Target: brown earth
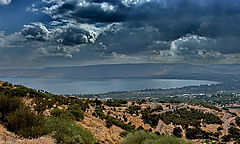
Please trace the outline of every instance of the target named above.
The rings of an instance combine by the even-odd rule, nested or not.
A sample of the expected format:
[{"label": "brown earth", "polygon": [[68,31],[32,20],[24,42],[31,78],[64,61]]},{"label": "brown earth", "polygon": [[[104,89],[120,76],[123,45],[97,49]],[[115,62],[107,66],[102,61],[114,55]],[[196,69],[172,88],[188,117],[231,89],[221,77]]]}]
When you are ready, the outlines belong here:
[{"label": "brown earth", "polygon": [[92,115],[91,113],[87,112],[85,114],[84,120],[80,122],[78,122],[78,124],[92,132],[92,133],[100,143],[107,144],[116,144],[120,143],[121,140],[122,142],[122,138],[123,137],[119,136],[120,132],[124,131],[124,130],[114,125],[112,127],[108,128],[106,126],[106,122],[100,119],[93,116]]}]

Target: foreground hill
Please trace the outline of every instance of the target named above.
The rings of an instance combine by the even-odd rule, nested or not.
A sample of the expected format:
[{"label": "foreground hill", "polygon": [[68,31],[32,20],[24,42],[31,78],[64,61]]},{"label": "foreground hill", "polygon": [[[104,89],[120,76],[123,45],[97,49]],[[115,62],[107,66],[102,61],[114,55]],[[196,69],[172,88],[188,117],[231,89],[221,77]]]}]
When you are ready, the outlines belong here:
[{"label": "foreground hill", "polygon": [[180,64],[165,64],[150,63],[146,64],[125,64],[103,65],[77,66],[67,67],[51,67],[39,69],[0,69],[0,77],[43,77],[66,78],[82,78],[80,79],[89,78],[140,78],[138,77],[145,78],[166,78],[189,79],[202,79],[219,80],[231,78],[239,78],[240,70],[240,65],[202,65]]},{"label": "foreground hill", "polygon": [[[240,137],[239,132],[240,119],[238,114],[222,108],[203,104],[199,105],[195,104],[179,103],[147,102],[144,100],[135,101],[113,100],[104,101],[99,99],[90,99],[71,97],[67,97],[51,94],[47,92],[30,89],[23,86],[15,85],[4,82],[0,82],[0,110],[1,132],[0,143],[9,143],[9,139],[12,139],[13,143],[24,140],[34,143],[38,143],[45,140],[49,143],[84,143],[88,144],[101,143],[111,144],[115,143],[140,144],[149,143],[156,144],[160,143],[169,144],[199,143],[207,141],[220,142],[220,141],[229,143],[238,142]],[[31,140],[25,138],[35,138]]]}]

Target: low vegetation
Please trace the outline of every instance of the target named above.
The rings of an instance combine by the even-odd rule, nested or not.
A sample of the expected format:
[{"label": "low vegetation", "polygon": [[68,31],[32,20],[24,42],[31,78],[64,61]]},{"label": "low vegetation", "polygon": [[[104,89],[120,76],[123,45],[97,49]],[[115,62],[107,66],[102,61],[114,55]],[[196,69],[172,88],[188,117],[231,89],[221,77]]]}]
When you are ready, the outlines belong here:
[{"label": "low vegetation", "polygon": [[236,121],[236,125],[240,127],[240,117],[238,117],[234,120]]},{"label": "low vegetation", "polygon": [[14,132],[19,135],[26,138],[35,138],[46,134],[47,132],[44,124],[45,120],[43,116],[41,114],[37,114],[31,111],[29,107],[25,106],[22,102],[20,98],[17,97],[8,88],[4,89],[1,88],[0,99],[0,111],[1,121],[5,123],[10,131]]},{"label": "low vegetation", "polygon": [[127,105],[127,101],[123,100],[119,99],[121,100],[107,100],[105,103],[105,105],[112,107],[120,107],[125,105],[126,103]]},{"label": "low vegetation", "polygon": [[94,136],[87,130],[83,128],[79,125],[77,124],[73,121],[69,120],[59,117],[49,117],[46,122],[46,126],[47,126],[49,131],[54,131],[54,135],[53,136],[56,140],[57,143],[62,144],[73,144],[77,143],[82,144],[93,144],[97,143],[97,142]]},{"label": "low vegetation", "polygon": [[190,109],[184,108],[185,109],[180,109],[164,113],[165,114],[160,114],[159,117],[162,120],[167,124],[173,123],[173,124],[177,125],[181,125],[185,127],[189,125],[196,127],[199,127],[201,123],[212,124],[222,124],[222,122],[220,118],[211,113],[203,113],[202,111],[194,109]]},{"label": "low vegetation", "polygon": [[95,110],[97,117],[98,115],[101,119],[105,119],[106,121],[106,123],[107,127],[111,127],[113,124],[117,126],[122,128],[123,129],[127,131],[131,131],[135,129],[135,127],[134,127],[129,124],[127,124],[120,120],[114,117],[107,115],[104,114],[101,107],[96,107],[96,110]]},{"label": "low vegetation", "polygon": [[[161,143],[166,144],[190,144],[191,142],[180,139],[183,137],[192,140],[199,139],[228,142],[235,141],[237,144],[240,140],[240,132],[239,128],[240,124],[240,117],[232,114],[232,116],[236,116],[235,120],[230,124],[229,135],[221,136],[224,129],[222,120],[214,113],[222,114],[222,110],[226,111],[230,114],[230,110],[225,108],[223,109],[215,106],[204,104],[197,104],[193,106],[209,108],[205,111],[194,108],[188,108],[192,106],[186,104],[186,107],[177,109],[178,105],[171,103],[158,104],[153,107],[144,99],[130,102],[123,100],[111,100],[103,101],[99,99],[79,99],[75,97],[69,97],[56,95],[43,91],[37,91],[23,86],[13,85],[5,82],[0,88],[0,121],[7,129],[23,138],[37,138],[45,135],[49,135],[53,137],[57,143],[64,144],[72,144],[76,143],[91,144],[99,143],[91,133],[91,132],[79,125],[84,120],[84,114],[88,113],[85,118],[89,118],[89,113],[105,122],[107,128],[111,128],[114,125],[124,130],[125,131],[118,131],[118,136],[121,135],[120,139],[124,139],[121,144],[157,144]],[[159,120],[162,120],[166,126],[173,125],[171,131],[166,133],[173,135],[160,135],[164,132],[152,130],[159,124]],[[216,132],[211,132],[203,128],[208,126],[210,124],[214,124],[216,127]],[[140,117],[142,119],[136,123],[135,119],[139,119]]]},{"label": "low vegetation", "polygon": [[123,140],[121,144],[192,144],[192,142],[186,141],[185,140],[174,137],[167,135],[157,135],[151,132],[139,131],[136,132],[128,134],[124,140]]},{"label": "low vegetation", "polygon": [[219,134],[217,133],[212,133],[204,131],[199,128],[187,128],[186,131],[186,138],[189,139],[193,140],[194,139],[207,139],[214,140],[218,140]]},{"label": "low vegetation", "polygon": [[47,131],[45,125],[45,121],[44,117],[38,114],[33,113],[28,107],[17,108],[14,112],[8,114],[7,117],[7,127],[10,131],[14,132],[19,135],[26,138],[34,138],[47,134]]},{"label": "low vegetation", "polygon": [[[71,144],[75,143],[92,144],[97,143],[95,137],[87,130],[78,125],[75,121],[81,121],[84,117],[84,112],[88,107],[87,101],[78,100],[74,100],[60,96],[39,92],[35,90],[29,89],[23,86],[16,86],[16,88],[11,87],[13,85],[5,84],[4,83],[5,87],[0,87],[0,121],[5,124],[9,131],[13,132],[22,137],[27,138],[37,138],[44,135],[48,134],[53,135],[53,138],[55,138],[57,143],[64,144]],[[67,105],[67,109],[62,109],[54,108],[51,112],[50,118],[42,114],[47,109],[53,108],[54,105],[59,106],[63,105]],[[22,99],[27,97],[29,99],[33,98],[32,102],[35,106],[31,107],[24,104]]]},{"label": "low vegetation", "polygon": [[222,138],[224,142],[236,141],[236,144],[238,144],[240,141],[240,129],[239,129],[235,127],[231,127],[228,129],[229,133],[228,135],[224,135]]}]

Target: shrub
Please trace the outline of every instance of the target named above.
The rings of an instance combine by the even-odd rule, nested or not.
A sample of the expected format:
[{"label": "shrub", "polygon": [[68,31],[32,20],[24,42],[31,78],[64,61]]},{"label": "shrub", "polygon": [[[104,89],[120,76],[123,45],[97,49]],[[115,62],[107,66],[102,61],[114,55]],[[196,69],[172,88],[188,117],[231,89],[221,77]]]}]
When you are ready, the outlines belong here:
[{"label": "shrub", "polygon": [[231,127],[227,130],[229,131],[229,135],[230,135],[232,140],[236,140],[240,138],[240,129],[239,129],[235,127]]},{"label": "shrub", "polygon": [[138,131],[133,133],[128,134],[124,140],[123,139],[122,144],[143,144],[144,142],[145,141],[149,139],[156,139],[157,137],[158,136],[154,134],[149,132],[142,131]]},{"label": "shrub", "polygon": [[[151,109],[147,108],[141,111],[142,117],[141,118],[143,119],[144,123],[146,123],[152,126],[152,127],[156,127],[158,125],[159,117],[158,115],[154,114],[151,113]],[[165,120],[164,122],[166,123]]]},{"label": "shrub", "polygon": [[51,117],[49,118],[48,118],[46,123],[46,127],[48,127],[49,131],[54,131],[53,139],[54,138],[55,138],[57,143],[62,144],[73,144],[77,143],[82,144],[92,144],[97,143],[97,142],[94,136],[90,132],[74,122],[75,121],[70,121],[63,118]]},{"label": "shrub", "polygon": [[163,135],[165,136],[158,136],[158,138],[156,139],[149,139],[143,142],[145,143],[142,144],[192,144],[192,142],[186,141],[182,139],[177,138],[167,135]]},{"label": "shrub", "polygon": [[140,106],[132,105],[130,106],[126,109],[127,112],[132,115],[133,114],[138,114],[138,110],[141,110],[141,107]]},{"label": "shrub", "polygon": [[15,97],[11,98],[13,97],[2,95],[0,95],[0,114],[1,112],[0,120],[6,122],[6,116],[10,113],[14,111],[18,108],[22,107],[23,105],[23,104],[20,100],[19,98]]},{"label": "shrub", "polygon": [[[222,120],[217,116],[211,113],[205,113],[202,111],[195,109],[191,109],[183,108],[185,109],[181,109],[175,110],[171,112],[167,112],[163,114],[158,115],[160,119],[164,121],[167,124],[174,123],[172,124],[179,125],[183,125],[181,126],[190,125],[195,127],[199,127],[201,123],[202,118],[204,120],[202,121],[208,124],[217,124],[221,125],[222,124]],[[154,117],[152,116],[151,115],[147,113],[147,115],[149,115],[147,120],[152,120],[151,121],[156,123],[156,121],[152,121],[155,120],[157,116]],[[151,118],[149,119],[149,116]]]},{"label": "shrub", "polygon": [[186,138],[191,139],[212,139],[216,136],[214,134],[210,133],[209,133],[198,128],[187,128],[186,131]]},{"label": "shrub", "polygon": [[240,117],[238,117],[235,119],[237,126],[239,126],[240,128]]},{"label": "shrub", "polygon": [[179,127],[177,127],[173,129],[173,135],[179,138],[183,137],[182,136],[182,129]]},{"label": "shrub", "polygon": [[61,117],[69,120],[74,120],[75,119],[74,115],[69,112],[71,111],[56,108],[51,111],[51,116],[57,117]]},{"label": "shrub", "polygon": [[204,103],[202,103],[201,106],[211,109],[215,110],[219,112],[221,112],[223,111],[219,108],[215,106],[206,104]]},{"label": "shrub", "polygon": [[113,107],[120,107],[125,104],[127,104],[127,101],[123,100],[108,100],[104,103],[108,106]]},{"label": "shrub", "polygon": [[191,144],[191,142],[183,140],[183,139],[176,138],[168,135],[161,135],[159,136],[151,132],[139,131],[136,132],[128,134],[124,140],[123,140],[121,144]]},{"label": "shrub", "polygon": [[85,101],[85,102],[82,100],[77,99],[73,101],[72,102],[69,106],[69,109],[73,109],[76,110],[77,109],[78,110],[79,109],[85,112],[89,107],[89,105],[88,101]]},{"label": "shrub", "polygon": [[27,88],[23,86],[19,86],[15,89],[14,90],[14,95],[18,97],[24,97],[28,95],[26,94],[28,94],[30,89]]},{"label": "shrub", "polygon": [[131,131],[135,129],[135,128],[128,124],[126,124],[122,121],[114,117],[109,116],[104,114],[101,107],[96,107],[95,112],[96,112],[96,116],[97,115],[102,119],[108,120],[105,122],[107,122],[107,126],[111,127],[111,124],[113,124],[117,126],[122,128],[123,129],[127,131]]},{"label": "shrub", "polygon": [[217,129],[217,131],[219,131],[224,130],[222,126],[219,126]]},{"label": "shrub", "polygon": [[7,117],[8,124],[7,126],[9,130],[14,132],[17,134],[22,136],[26,138],[34,138],[47,134],[47,132],[44,124],[45,122],[42,116],[40,115],[38,115],[32,112],[29,107],[21,107],[23,108],[18,108],[17,110],[13,112],[8,114]]},{"label": "shrub", "polygon": [[223,143],[224,142],[228,142],[232,140],[232,139],[231,135],[224,135],[222,138]]},{"label": "shrub", "polygon": [[84,119],[84,112],[82,110],[78,109],[79,110],[75,109],[77,110],[69,110],[69,111],[74,117],[76,121],[79,121]]},{"label": "shrub", "polygon": [[108,118],[107,120],[106,118],[106,127],[109,128],[113,125],[112,119]]},{"label": "shrub", "polygon": [[122,131],[122,133],[121,131],[119,135],[122,137],[126,137],[129,133],[128,131]]},{"label": "shrub", "polygon": [[153,111],[151,112],[157,111],[155,112],[159,112],[163,110],[163,107],[160,105],[155,108],[151,110]]}]

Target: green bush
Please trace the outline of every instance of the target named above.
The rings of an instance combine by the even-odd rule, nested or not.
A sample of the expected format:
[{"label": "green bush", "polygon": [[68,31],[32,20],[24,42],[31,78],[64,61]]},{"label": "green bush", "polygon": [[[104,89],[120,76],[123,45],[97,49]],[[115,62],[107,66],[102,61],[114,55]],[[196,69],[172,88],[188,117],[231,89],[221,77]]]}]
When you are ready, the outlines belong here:
[{"label": "green bush", "polygon": [[20,99],[16,97],[12,97],[3,95],[0,95],[0,114],[1,112],[0,120],[4,122],[6,122],[6,116],[10,113],[14,111],[18,108],[22,107],[23,105],[23,104],[20,100]]},{"label": "green bush", "polygon": [[235,119],[237,126],[239,126],[240,128],[240,117],[238,117]]},{"label": "green bush", "polygon": [[[155,114],[152,114],[151,109],[152,108],[149,107],[145,108],[145,109],[141,111],[142,117],[141,117],[144,123],[146,123],[152,126],[152,127],[156,127],[158,125],[159,119],[159,115]],[[165,120],[164,122],[168,124]]]},{"label": "green bush", "polygon": [[108,106],[113,107],[120,107],[124,105],[125,104],[127,104],[127,101],[123,100],[107,100],[106,102],[105,100],[105,104]]},{"label": "green bush", "polygon": [[106,127],[109,128],[113,125],[112,119],[111,118],[107,118],[109,119],[106,119]]},{"label": "green bush", "polygon": [[53,131],[53,138],[55,138],[57,143],[62,144],[77,144],[75,143],[84,144],[92,144],[97,143],[97,142],[94,136],[87,130],[83,128],[79,125],[74,122],[75,121],[70,121],[63,118],[51,117],[49,118],[48,118],[46,123],[46,127],[48,127],[49,131]]},{"label": "green bush", "polygon": [[142,109],[141,108],[140,106],[132,105],[130,106],[126,109],[127,112],[132,115],[133,114],[138,114],[138,111]]},{"label": "green bush", "polygon": [[224,130],[222,126],[219,126],[217,129],[217,131],[219,131]]},{"label": "green bush", "polygon": [[30,90],[24,87],[17,87],[16,89],[4,88],[0,88],[0,120],[5,123],[8,129],[9,130],[16,133],[16,134],[26,138],[33,138],[41,136],[46,134],[47,132],[44,126],[44,117],[31,111],[29,107],[25,106],[19,97],[21,97],[26,96],[29,91]]},{"label": "green bush", "polygon": [[14,91],[14,95],[18,97],[26,97],[27,95],[30,91],[31,90],[23,86],[19,86],[12,91]]},{"label": "green bush", "polygon": [[78,109],[79,110],[75,109],[77,110],[69,110],[69,111],[74,117],[76,121],[79,121],[84,119],[84,112],[82,110]]},{"label": "green bush", "polygon": [[[211,124],[217,124],[221,125],[223,123],[221,119],[217,116],[211,113],[204,113],[203,111],[195,109],[190,108],[192,109],[183,108],[185,109],[181,109],[175,110],[171,112],[167,112],[163,114],[158,115],[160,119],[164,121],[167,124],[174,123],[172,124],[179,125],[183,125],[181,126],[190,125],[195,127],[199,127],[201,123],[201,121],[202,119],[204,123]],[[149,116],[145,119],[148,120],[153,120],[149,122],[151,122],[157,118],[157,116],[152,116],[149,114],[148,113],[146,114],[151,116]],[[155,121],[154,121],[155,123],[157,122]]]},{"label": "green bush", "polygon": [[215,133],[210,133],[202,130],[199,128],[187,128],[186,131],[186,138],[189,139],[215,139],[216,135],[213,134]]},{"label": "green bush", "polygon": [[75,118],[73,114],[71,113],[69,112],[71,111],[56,108],[51,111],[51,116],[64,118],[70,120],[74,120]]},{"label": "green bush", "polygon": [[104,114],[102,110],[102,108],[97,106],[95,110],[95,111],[98,117],[99,116],[101,119],[105,119],[106,121],[107,126],[109,127],[113,126],[111,125],[113,124],[127,131],[131,131],[135,129],[134,127],[129,124],[126,124],[122,121],[114,117],[109,116]]},{"label": "green bush", "polygon": [[183,137],[182,136],[182,129],[179,127],[177,127],[173,129],[173,135],[179,138]]},{"label": "green bush", "polygon": [[122,133],[121,131],[119,135],[122,137],[126,137],[129,133],[128,131],[122,131]]},{"label": "green bush", "polygon": [[202,102],[201,106],[211,109],[215,110],[219,112],[222,112],[222,110],[215,106],[203,103]]},{"label": "green bush", "polygon": [[15,132],[17,134],[22,136],[26,138],[34,138],[47,134],[47,131],[45,127],[45,121],[41,115],[38,115],[32,112],[29,107],[21,107],[23,108],[19,108],[15,111],[7,115],[7,121],[8,123],[7,128],[11,131]]},{"label": "green bush", "polygon": [[168,135],[161,135],[159,136],[151,132],[139,131],[136,132],[128,134],[124,140],[123,140],[121,144],[191,144],[191,142],[183,140],[183,139],[176,138]]}]

